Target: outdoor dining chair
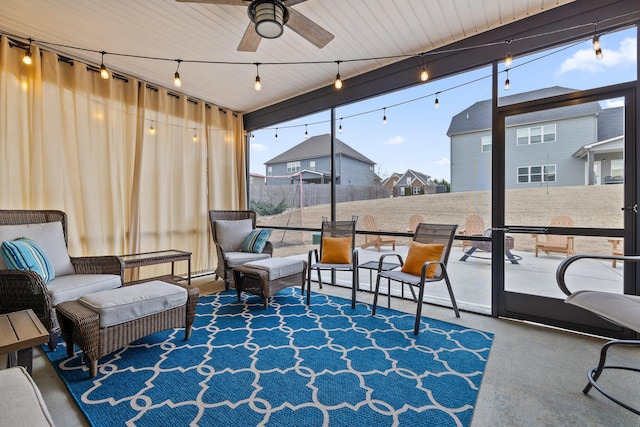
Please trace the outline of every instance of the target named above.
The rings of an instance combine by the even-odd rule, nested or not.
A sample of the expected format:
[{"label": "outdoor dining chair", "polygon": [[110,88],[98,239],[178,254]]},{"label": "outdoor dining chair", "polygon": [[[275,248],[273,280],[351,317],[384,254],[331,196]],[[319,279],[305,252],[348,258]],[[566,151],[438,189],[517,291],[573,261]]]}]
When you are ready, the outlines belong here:
[{"label": "outdoor dining chair", "polygon": [[[640,262],[640,256],[600,255],[583,255],[579,254],[564,259],[559,265],[556,271],[556,280],[559,287],[567,297],[564,302],[579,307],[592,313],[607,321],[631,330],[640,334],[640,296],[603,291],[587,290],[581,290],[574,292],[568,289],[565,279],[565,275],[569,266],[576,261],[584,259],[611,260],[630,262],[636,263]],[[615,382],[608,382],[608,391],[596,382],[605,369],[623,371],[640,372],[640,368],[615,364],[606,365],[607,352],[615,346],[631,346],[640,347],[640,340],[630,339],[614,339],[605,343],[602,347],[598,364],[588,371],[588,383],[583,390],[583,394],[588,394],[592,387],[612,401],[635,414],[640,415],[640,409],[622,401],[609,391],[611,387],[615,386]]]},{"label": "outdoor dining chair", "polygon": [[[420,223],[417,227],[408,253],[405,260],[398,254],[384,254],[380,258],[373,303],[372,314],[375,316],[381,278],[388,278],[389,288],[392,281],[400,282],[401,286],[408,285],[414,299],[417,303],[417,307],[414,330],[414,334],[418,335],[419,331],[425,284],[434,282],[445,281],[456,317],[460,317],[457,305],[446,268],[457,225],[432,224]],[[397,257],[401,268],[388,271],[383,271],[382,267],[387,257]],[[420,289],[417,297],[413,287]]]},{"label": "outdoor dining chair", "polygon": [[321,228],[320,245],[319,250],[315,248],[309,251],[308,258],[308,268],[306,304],[310,305],[311,283],[312,272],[314,269],[317,273],[319,287],[322,288],[321,270],[328,270],[332,272],[332,278],[335,271],[352,271],[352,307],[355,308],[356,293],[358,285],[358,252],[355,248],[355,229],[356,221],[333,221],[323,220]]}]

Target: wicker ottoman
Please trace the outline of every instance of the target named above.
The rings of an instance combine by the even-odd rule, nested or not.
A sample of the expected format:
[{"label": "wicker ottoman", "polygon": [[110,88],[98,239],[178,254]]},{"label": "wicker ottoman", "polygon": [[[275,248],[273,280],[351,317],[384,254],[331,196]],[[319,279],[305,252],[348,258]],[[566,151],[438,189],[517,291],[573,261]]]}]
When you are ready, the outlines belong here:
[{"label": "wicker ottoman", "polygon": [[150,334],[169,329],[185,327],[185,339],[189,339],[194,319],[199,292],[198,287],[189,287],[173,282],[155,280],[149,282],[86,295],[75,301],[64,302],[56,305],[56,312],[62,331],[62,335],[66,343],[68,357],[74,357],[74,343],[82,350],[89,366],[91,379],[97,375],[98,359],[132,342]]},{"label": "wicker ottoman", "polygon": [[268,298],[286,287],[299,286],[303,289],[305,282],[307,261],[285,258],[280,258],[274,257],[266,259],[247,263],[233,268],[234,280],[239,302],[243,291],[260,296],[264,299],[264,307],[268,308]]}]

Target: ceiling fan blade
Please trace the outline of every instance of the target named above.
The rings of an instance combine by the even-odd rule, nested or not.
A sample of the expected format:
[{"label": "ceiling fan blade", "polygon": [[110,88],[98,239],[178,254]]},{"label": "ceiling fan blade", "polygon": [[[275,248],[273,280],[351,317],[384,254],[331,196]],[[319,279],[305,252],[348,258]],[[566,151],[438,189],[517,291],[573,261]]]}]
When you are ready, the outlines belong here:
[{"label": "ceiling fan blade", "polygon": [[176,0],[177,2],[196,3],[204,3],[213,4],[228,5],[245,6],[249,3],[248,2],[247,0]]},{"label": "ceiling fan blade", "polygon": [[307,1],[308,0],[283,0],[283,3],[288,7]]},{"label": "ceiling fan blade", "polygon": [[335,36],[322,27],[300,13],[288,7],[289,15],[290,15],[289,20],[286,25],[298,34],[319,48],[322,48],[328,44]]},{"label": "ceiling fan blade", "polygon": [[256,52],[262,38],[263,37],[259,36],[255,30],[255,26],[253,22],[249,22],[244,34],[237,49],[238,51],[251,52]]}]

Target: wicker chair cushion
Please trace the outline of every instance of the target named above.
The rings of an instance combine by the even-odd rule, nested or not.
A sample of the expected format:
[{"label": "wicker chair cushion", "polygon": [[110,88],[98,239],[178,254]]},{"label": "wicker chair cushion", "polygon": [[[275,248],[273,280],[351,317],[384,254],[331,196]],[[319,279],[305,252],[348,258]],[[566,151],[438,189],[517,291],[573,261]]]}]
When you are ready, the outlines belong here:
[{"label": "wicker chair cushion", "polygon": [[242,220],[216,220],[215,223],[217,239],[217,242],[225,252],[237,252],[241,251],[242,246],[245,241],[253,229],[253,223],[251,219],[244,219]]},{"label": "wicker chair cushion", "polygon": [[244,266],[268,271],[269,280],[273,280],[301,272],[304,268],[304,261],[295,259],[275,257],[243,264]]},{"label": "wicker chair cushion", "polygon": [[26,238],[21,238],[11,241],[3,241],[1,247],[2,257],[9,269],[14,270],[27,270],[37,272],[42,278],[45,283],[55,278],[55,273],[47,255],[44,251],[37,243],[30,239]]},{"label": "wicker chair cushion", "polygon": [[248,262],[256,261],[266,259],[271,257],[268,253],[237,252],[226,252],[225,257],[226,263],[229,268],[232,268],[237,266],[242,265]]},{"label": "wicker chair cushion", "polygon": [[122,284],[120,276],[108,274],[71,274],[73,275],[59,276],[47,283],[47,288],[53,307],[62,302],[75,300],[86,294],[118,288]]},{"label": "wicker chair cushion", "polygon": [[[47,223],[18,225],[6,225],[0,226],[0,242],[14,240],[23,237],[29,238],[34,241],[42,248],[49,258],[56,277],[75,273],[75,269],[71,263],[64,236],[61,222],[51,222]],[[4,260],[0,258],[0,269],[6,270],[7,266]]]},{"label": "wicker chair cushion", "polygon": [[137,319],[151,314],[158,313],[186,304],[187,298],[187,291],[183,287],[160,281],[153,281],[131,286],[127,286],[116,289],[88,294],[78,299],[79,303],[99,314],[100,318],[99,327],[104,328]]}]

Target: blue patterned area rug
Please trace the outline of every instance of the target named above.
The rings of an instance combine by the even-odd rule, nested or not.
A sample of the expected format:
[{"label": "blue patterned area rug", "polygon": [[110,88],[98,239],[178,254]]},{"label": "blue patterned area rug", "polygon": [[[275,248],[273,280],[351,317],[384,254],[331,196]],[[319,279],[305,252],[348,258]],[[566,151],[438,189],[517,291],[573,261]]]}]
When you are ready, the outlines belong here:
[{"label": "blue patterned area rug", "polygon": [[98,426],[331,426],[469,426],[493,338],[492,334],[424,317],[419,337],[413,335],[414,316],[381,307],[374,318],[369,305],[359,303],[354,310],[347,299],[313,293],[311,306],[307,308],[299,291],[288,288],[277,294],[264,310],[261,298],[246,294],[239,303],[234,290],[200,298],[191,339],[184,342],[184,329],[179,329],[153,334],[101,359],[97,376],[91,380],[77,348],[75,357],[67,359],[64,342],[47,355],[93,426]]}]

